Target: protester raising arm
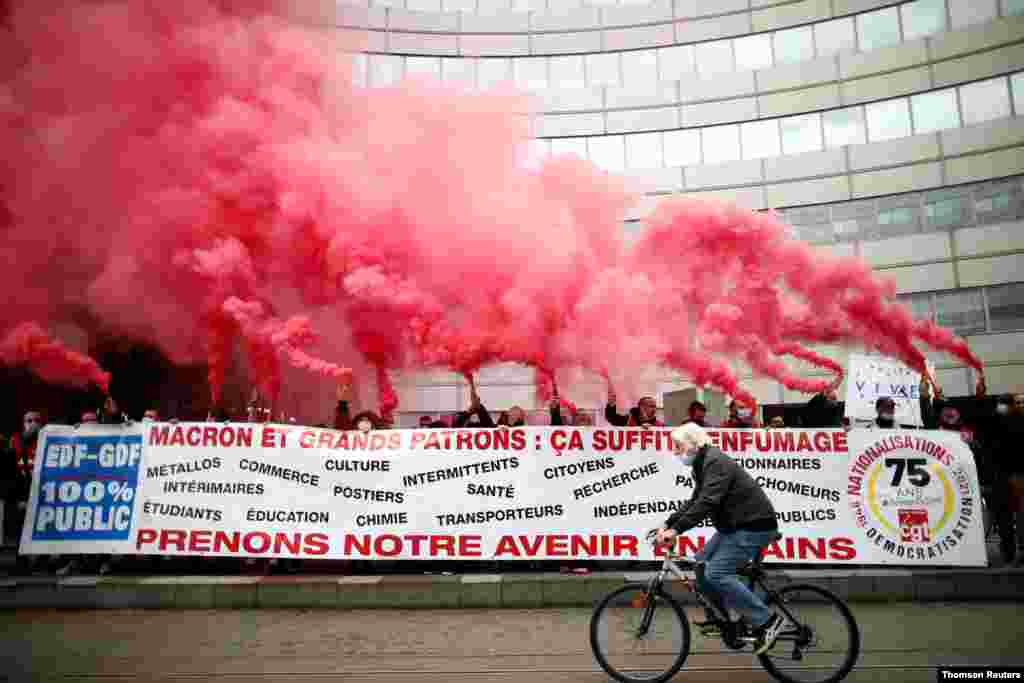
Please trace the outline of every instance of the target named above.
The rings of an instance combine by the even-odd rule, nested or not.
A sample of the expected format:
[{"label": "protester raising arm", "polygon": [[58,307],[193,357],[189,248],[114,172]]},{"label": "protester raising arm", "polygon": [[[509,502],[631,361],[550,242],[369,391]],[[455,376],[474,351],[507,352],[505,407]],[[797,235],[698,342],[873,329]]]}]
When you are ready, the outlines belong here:
[{"label": "protester raising arm", "polygon": [[350,414],[349,397],[351,388],[348,383],[343,383],[338,385],[336,392],[336,403],[333,428],[337,430],[351,430],[353,427]]},{"label": "protester raising arm", "polygon": [[[474,387],[471,390],[471,401],[469,409],[457,414],[454,426],[456,428],[472,427],[483,428],[493,428],[496,426],[488,411],[482,404],[479,396]],[[477,421],[472,421],[473,416],[477,417]]]},{"label": "protester raising arm", "polygon": [[623,427],[627,426],[629,419],[629,415],[621,415],[617,413],[616,406],[616,395],[613,390],[609,390],[608,400],[605,411],[605,418],[608,423],[614,426]]}]

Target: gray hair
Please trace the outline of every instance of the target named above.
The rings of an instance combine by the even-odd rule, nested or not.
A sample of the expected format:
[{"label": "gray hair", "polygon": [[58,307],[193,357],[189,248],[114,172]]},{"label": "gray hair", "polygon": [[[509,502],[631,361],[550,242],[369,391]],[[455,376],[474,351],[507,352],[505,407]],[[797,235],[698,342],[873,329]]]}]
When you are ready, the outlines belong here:
[{"label": "gray hair", "polygon": [[674,429],[671,433],[671,437],[673,441],[688,449],[693,448],[701,448],[705,446],[711,445],[711,437],[704,428],[694,422],[690,422]]}]

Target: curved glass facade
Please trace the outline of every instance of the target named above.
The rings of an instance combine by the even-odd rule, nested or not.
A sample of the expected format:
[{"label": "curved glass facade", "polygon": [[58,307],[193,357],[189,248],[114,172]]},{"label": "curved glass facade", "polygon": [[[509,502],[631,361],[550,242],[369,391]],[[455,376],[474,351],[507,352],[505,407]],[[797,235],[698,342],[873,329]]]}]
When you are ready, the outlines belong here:
[{"label": "curved glass facade", "polygon": [[[623,218],[625,240],[633,239],[643,230],[642,216],[665,194],[681,192],[730,200],[755,210],[776,209],[795,236],[832,253],[858,255],[896,282],[898,294],[917,314],[957,330],[986,363],[989,391],[1024,390],[1024,0],[917,0],[899,3],[864,0],[702,3],[695,0],[372,0],[342,9],[339,31],[357,31],[367,40],[367,52],[357,58],[357,78],[370,87],[394,83],[407,76],[428,77],[483,90],[509,81],[537,96],[532,156],[573,153],[608,171],[638,178],[651,196]],[[458,411],[469,395],[461,379],[445,372],[400,378],[404,423],[413,424],[419,414]],[[478,381],[495,411],[516,403],[533,408],[532,372],[500,366],[483,370]],[[951,397],[972,392],[973,372],[943,357],[936,358],[938,379]],[[764,405],[807,400],[767,380],[751,379],[747,383]],[[659,396],[687,385],[679,377],[651,377],[651,391]],[[823,347],[822,351],[844,362],[845,351]]]}]

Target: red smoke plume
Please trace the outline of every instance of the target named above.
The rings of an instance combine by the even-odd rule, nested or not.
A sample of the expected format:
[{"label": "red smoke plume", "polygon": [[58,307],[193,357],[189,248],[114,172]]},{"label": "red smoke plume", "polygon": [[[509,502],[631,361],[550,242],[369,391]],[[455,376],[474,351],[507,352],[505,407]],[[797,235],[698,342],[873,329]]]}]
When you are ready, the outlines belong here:
[{"label": "red smoke plume", "polygon": [[[529,102],[510,91],[473,96],[426,82],[367,89],[353,85],[334,32],[271,11],[276,2],[228,3],[215,0],[117,0],[58,4],[23,0],[13,3],[0,43],[0,143],[7,163],[0,167],[0,241],[7,291],[18,294],[0,316],[0,330],[33,318],[59,322],[75,306],[88,308],[105,326],[151,340],[177,362],[207,361],[212,393],[216,399],[236,342],[243,340],[255,382],[269,399],[282,391],[282,363],[333,380],[349,376],[349,369],[318,357],[317,350],[342,345],[359,351],[359,365],[375,374],[379,411],[387,417],[398,403],[387,371],[439,366],[470,375],[486,364],[515,361],[539,369],[541,395],[550,395],[556,373],[581,367],[628,391],[639,369],[656,363],[750,401],[728,362],[734,359],[799,391],[816,391],[840,380],[842,368],[806,348],[817,343],[866,345],[923,370],[921,342],[981,368],[962,340],[919,321],[893,300],[894,288],[860,261],[826,256],[790,239],[775,217],[705,202],[663,202],[645,235],[628,251],[621,244],[621,217],[639,199],[618,179],[572,157],[526,164]],[[804,380],[782,362],[782,354],[811,362],[835,374],[831,379]],[[46,370],[67,380],[98,375],[72,362]]]},{"label": "red smoke plume", "polygon": [[44,379],[49,381],[70,383],[75,386],[84,387],[91,383],[102,389],[105,393],[109,391],[110,374],[102,370],[93,359],[67,348],[58,341],[51,339],[38,324],[29,322],[21,324],[9,331],[0,342],[0,363],[13,366],[24,365]]}]

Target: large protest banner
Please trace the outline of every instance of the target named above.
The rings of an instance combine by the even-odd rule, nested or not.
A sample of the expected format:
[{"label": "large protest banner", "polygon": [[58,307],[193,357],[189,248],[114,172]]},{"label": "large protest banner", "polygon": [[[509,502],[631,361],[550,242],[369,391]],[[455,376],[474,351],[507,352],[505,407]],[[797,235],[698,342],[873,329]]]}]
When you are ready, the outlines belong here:
[{"label": "large protest banner", "polygon": [[[693,491],[692,471],[672,457],[669,430],[553,428],[383,431],[364,434],[272,424],[146,424],[46,428],[41,435],[21,553],[94,553],[370,559],[587,559],[652,560],[658,556],[643,540],[644,531],[659,526]],[[714,442],[755,476],[774,501],[784,538],[766,551],[767,562],[984,566],[986,562],[977,474],[970,451],[957,435],[938,431],[713,430]],[[714,531],[702,525],[679,539],[681,550],[693,553]]]},{"label": "large protest banner", "polygon": [[849,357],[847,375],[847,386],[844,415],[853,423],[873,421],[876,417],[875,401],[881,397],[893,398],[895,411],[894,415],[896,424],[922,426],[919,385],[921,381],[921,374],[896,360],[878,355],[852,353]]}]

